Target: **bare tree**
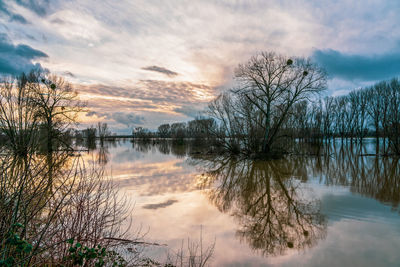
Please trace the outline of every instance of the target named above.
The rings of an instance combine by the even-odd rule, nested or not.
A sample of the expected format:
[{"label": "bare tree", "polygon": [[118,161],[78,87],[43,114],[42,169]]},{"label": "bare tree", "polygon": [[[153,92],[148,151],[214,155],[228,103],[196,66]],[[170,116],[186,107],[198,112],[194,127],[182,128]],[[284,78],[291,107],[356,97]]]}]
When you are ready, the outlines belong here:
[{"label": "bare tree", "polygon": [[78,94],[67,81],[62,78],[55,75],[49,75],[41,73],[31,72],[28,76],[29,88],[33,93],[32,102],[36,109],[36,115],[44,126],[47,137],[47,143],[46,148],[47,152],[52,152],[55,140],[62,142],[61,133],[67,129],[72,124],[76,123],[77,119],[78,113],[83,110],[84,104],[78,98]]},{"label": "bare tree", "polygon": [[[276,144],[280,136],[280,131],[288,116],[293,105],[300,101],[309,99],[313,94],[317,94],[326,88],[326,75],[324,71],[307,59],[299,58],[293,59],[270,52],[264,52],[252,57],[247,63],[239,65],[235,72],[235,76],[238,83],[238,87],[230,92],[231,96],[222,96],[210,105],[211,113],[225,130],[229,129],[228,138],[234,138],[238,137],[238,133],[248,135],[243,139],[247,141],[252,137],[248,134],[263,133],[260,137],[256,136],[256,139],[262,140],[262,145],[261,149],[255,152],[261,152],[267,154],[271,153],[274,144]],[[250,128],[252,132],[246,132],[246,127],[250,121],[255,128]],[[242,104],[246,101],[246,106]]]},{"label": "bare tree", "polygon": [[397,79],[393,79],[388,83],[389,87],[390,104],[389,107],[388,128],[387,132],[388,134],[389,144],[391,148],[396,154],[400,154],[400,81]]},{"label": "bare tree", "polygon": [[333,133],[333,123],[335,112],[334,114],[335,107],[336,109],[335,104],[334,97],[326,97],[325,99],[324,97],[324,102],[323,121],[323,133],[326,139],[331,140],[328,138],[331,138]]},{"label": "bare tree", "polygon": [[158,127],[158,136],[161,138],[166,138],[170,137],[170,124],[163,124]]},{"label": "bare tree", "polygon": [[35,106],[31,105],[31,100],[34,96],[34,93],[30,90],[27,76],[23,74],[15,78],[5,78],[0,85],[0,132],[5,138],[5,148],[10,152],[16,155],[23,157],[37,149],[38,142],[38,132],[37,130],[39,122],[36,112]]},{"label": "bare tree", "polygon": [[104,141],[106,137],[107,136],[111,135],[110,131],[109,131],[107,123],[98,122],[97,129],[101,145],[103,145]]}]

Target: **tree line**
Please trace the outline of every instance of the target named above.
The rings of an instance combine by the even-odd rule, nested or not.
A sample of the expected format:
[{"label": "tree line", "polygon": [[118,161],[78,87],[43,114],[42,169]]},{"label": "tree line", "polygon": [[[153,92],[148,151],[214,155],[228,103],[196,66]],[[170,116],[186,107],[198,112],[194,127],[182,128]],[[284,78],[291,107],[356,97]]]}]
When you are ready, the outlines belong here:
[{"label": "tree line", "polygon": [[179,142],[183,142],[184,139],[189,138],[199,141],[211,139],[212,137],[213,130],[216,126],[216,123],[214,119],[200,116],[188,122],[178,122],[170,124],[166,123],[158,126],[157,131],[153,132],[145,128],[141,127],[136,127],[132,132],[132,136],[137,139],[148,140],[152,138],[165,138],[172,139]]},{"label": "tree line", "polygon": [[264,52],[254,56],[247,62],[238,66],[235,71],[235,87],[225,91],[210,103],[205,113],[207,116],[193,120],[187,123],[162,124],[158,127],[158,131],[153,133],[140,127],[135,129],[133,135],[138,138],[143,137],[172,138],[176,139],[191,138],[212,140],[211,144],[231,153],[240,153],[248,155],[263,155],[280,154],[290,151],[294,143],[303,142],[318,144],[339,138],[343,142],[348,140],[352,143],[361,144],[366,137],[376,137],[377,149],[381,145],[384,154],[392,153],[400,154],[400,83],[398,77],[388,81],[382,81],[368,87],[355,90],[346,95],[321,97],[321,93],[327,88],[327,75],[323,69],[318,66],[309,59],[288,57],[271,52]]},{"label": "tree line", "polygon": [[384,152],[391,151],[400,154],[400,142],[400,82],[398,78],[393,78],[392,80],[379,82],[371,86],[351,91],[349,94],[335,97],[330,96],[311,103],[304,101],[300,102],[293,107],[293,116],[289,119],[285,130],[291,133],[293,137],[306,140],[311,140],[315,142],[326,140],[330,141],[334,138],[340,138],[343,142],[346,138],[351,142],[362,143],[366,137],[375,137],[377,146],[382,144]]},{"label": "tree line", "polygon": [[[210,104],[211,115],[218,121],[216,131],[212,134],[230,151],[236,152],[255,153],[259,151],[280,152],[290,150],[290,144],[298,142],[305,142],[315,144],[321,144],[325,142],[331,142],[336,139],[353,144],[362,144],[366,137],[375,137],[377,152],[380,147],[384,154],[392,153],[400,154],[400,82],[398,78],[393,78],[392,80],[379,82],[369,87],[353,90],[346,95],[338,96],[330,96],[310,100],[306,98],[296,102],[282,111],[282,103],[272,106],[277,112],[271,112],[271,116],[275,116],[271,122],[267,122],[265,114],[248,101],[247,96],[243,97],[233,90],[220,96]],[[269,149],[265,150],[264,143],[267,139]]]}]

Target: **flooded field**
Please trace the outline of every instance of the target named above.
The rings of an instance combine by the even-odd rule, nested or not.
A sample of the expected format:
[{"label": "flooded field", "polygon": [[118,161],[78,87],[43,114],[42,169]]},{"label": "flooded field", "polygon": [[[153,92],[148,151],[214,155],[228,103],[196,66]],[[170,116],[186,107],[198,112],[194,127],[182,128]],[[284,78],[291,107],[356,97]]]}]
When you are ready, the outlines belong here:
[{"label": "flooded field", "polygon": [[400,216],[398,206],[400,198],[400,164],[398,158],[375,156],[374,140],[367,140],[362,147],[337,143],[315,150],[307,150],[307,156],[294,155],[266,161],[254,161],[207,154],[207,148],[201,149],[187,145],[177,145],[168,141],[164,142],[134,143],[129,140],[119,140],[115,142],[108,142],[85,154],[85,158],[103,166],[118,184],[121,194],[125,195],[134,206],[132,232],[141,227],[142,232],[147,232],[144,240],[167,246],[147,246],[144,253],[159,260],[166,256],[168,248],[177,251],[190,240],[199,241],[201,236],[203,249],[215,244],[211,265],[216,266],[397,266],[400,261]]}]

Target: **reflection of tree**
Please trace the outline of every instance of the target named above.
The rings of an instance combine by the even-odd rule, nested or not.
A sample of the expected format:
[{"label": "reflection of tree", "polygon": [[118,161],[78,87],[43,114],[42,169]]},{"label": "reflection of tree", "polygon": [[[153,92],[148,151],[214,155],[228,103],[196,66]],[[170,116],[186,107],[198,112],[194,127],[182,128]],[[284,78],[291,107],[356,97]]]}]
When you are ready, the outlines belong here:
[{"label": "reflection of tree", "polygon": [[282,254],[290,248],[301,249],[315,245],[316,241],[324,237],[326,230],[324,216],[321,215],[319,202],[310,196],[306,196],[306,192],[299,181],[293,178],[303,172],[303,168],[296,161],[284,160],[258,161],[240,161],[233,159],[221,159],[209,163],[207,172],[203,177],[203,186],[214,182],[218,185],[209,191],[210,200],[223,212],[229,212],[238,220],[240,227],[237,233],[241,240],[245,240],[253,249],[260,251],[265,255]]},{"label": "reflection of tree", "polygon": [[100,166],[103,166],[107,164],[108,160],[109,152],[108,147],[108,143],[106,143],[103,141],[104,142],[100,142],[100,145],[98,149],[97,156],[97,161]]},{"label": "reflection of tree", "polygon": [[132,148],[137,149],[135,150],[144,153],[148,153],[153,147],[152,143],[148,140],[133,140],[132,138],[131,142],[132,144]]},{"label": "reflection of tree", "polygon": [[170,155],[171,149],[171,142],[167,140],[158,140],[156,144],[157,147],[160,152],[160,153],[168,155],[169,153]]},{"label": "reflection of tree", "polygon": [[172,140],[162,140],[162,139],[154,142],[154,144],[158,149],[160,153],[165,154],[170,154],[170,153],[174,155],[178,158],[182,158],[190,154],[198,155],[203,153],[209,150],[209,147],[204,145],[199,145],[197,141],[195,140],[186,140],[184,144],[180,144],[179,142],[175,142]]},{"label": "reflection of tree", "polygon": [[187,154],[187,148],[189,147],[184,144],[174,143],[171,146],[171,154],[172,154],[178,158],[182,158],[186,156]]},{"label": "reflection of tree", "polygon": [[[373,198],[384,203],[391,203],[393,207],[397,207],[400,201],[400,163],[399,158],[391,157],[365,156],[366,148],[357,149],[351,146],[337,146],[333,145],[325,149],[330,153],[325,153],[319,157],[310,161],[309,164],[313,171],[315,176],[321,177],[321,181],[328,185],[334,185],[349,186],[352,192]],[[314,161],[320,161],[321,165],[319,169],[315,169]]]}]

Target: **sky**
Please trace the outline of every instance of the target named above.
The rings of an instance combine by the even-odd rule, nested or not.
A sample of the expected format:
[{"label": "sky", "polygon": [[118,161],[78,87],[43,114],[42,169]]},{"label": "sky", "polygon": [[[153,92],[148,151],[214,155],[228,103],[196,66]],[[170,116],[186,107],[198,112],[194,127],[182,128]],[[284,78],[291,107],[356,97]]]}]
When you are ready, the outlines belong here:
[{"label": "sky", "polygon": [[233,74],[235,67],[259,51],[272,51],[289,56],[309,57],[326,70],[329,76],[327,95],[342,95],[353,89],[365,86],[400,75],[400,1],[390,0],[337,1],[319,0],[268,1],[254,0],[245,1],[239,0],[170,0],[166,1],[140,0],[99,1],[91,0],[0,0],[0,76],[14,75],[34,69],[42,69],[65,77],[80,94],[80,98],[88,103],[89,112],[81,117],[83,126],[93,125],[100,121],[107,122],[112,130],[119,133],[130,133],[132,128],[140,126],[155,130],[159,124],[190,120],[199,114],[213,98],[234,84]]}]

